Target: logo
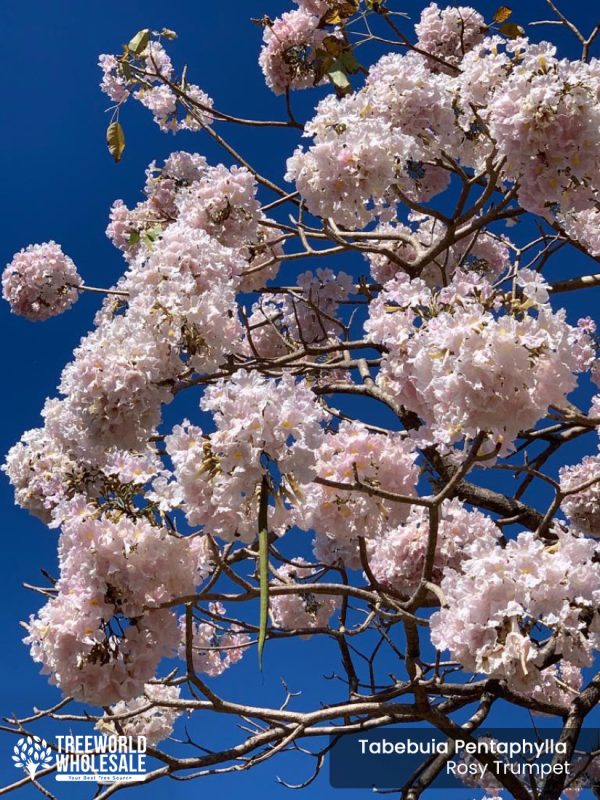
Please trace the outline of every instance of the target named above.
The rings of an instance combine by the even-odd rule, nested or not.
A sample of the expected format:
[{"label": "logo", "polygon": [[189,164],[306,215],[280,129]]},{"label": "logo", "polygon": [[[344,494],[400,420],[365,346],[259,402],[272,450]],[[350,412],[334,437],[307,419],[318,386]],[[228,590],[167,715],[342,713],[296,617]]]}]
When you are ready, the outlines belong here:
[{"label": "logo", "polygon": [[112,735],[106,736],[68,736],[56,736],[58,748],[56,759],[57,773],[55,777],[57,781],[69,781],[73,782],[90,781],[102,783],[111,783],[125,781],[145,781],[146,738],[142,735],[137,737]]},{"label": "logo", "polygon": [[37,736],[21,737],[13,748],[13,752],[12,759],[16,768],[23,769],[28,775],[33,780],[38,770],[52,766],[53,762],[52,752],[46,741]]},{"label": "logo", "polygon": [[38,771],[54,767],[56,781],[112,783],[127,781],[132,782],[144,782],[146,775],[146,739],[142,736],[135,737],[111,735],[75,736],[56,736],[56,745],[49,746],[46,740],[38,736],[21,737],[13,748],[12,759],[15,767],[21,769],[33,780]]}]

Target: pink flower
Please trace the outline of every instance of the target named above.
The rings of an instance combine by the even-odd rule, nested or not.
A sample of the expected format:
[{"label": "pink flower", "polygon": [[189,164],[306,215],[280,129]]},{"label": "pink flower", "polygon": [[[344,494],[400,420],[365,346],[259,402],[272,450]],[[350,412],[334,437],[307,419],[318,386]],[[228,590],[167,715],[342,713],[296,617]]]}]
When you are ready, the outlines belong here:
[{"label": "pink flower", "polygon": [[64,254],[60,246],[51,240],[47,243],[31,245],[17,253],[4,270],[2,277],[3,296],[9,303],[13,312],[34,321],[45,320],[66,310],[78,299],[78,287],[82,284],[82,280],[73,261]]},{"label": "pink flower", "polygon": [[302,7],[285,13],[264,29],[264,39],[265,43],[260,53],[259,62],[265,76],[267,84],[275,94],[282,94],[289,89],[303,89],[314,85],[316,76],[314,68],[315,52],[328,33],[317,28],[320,18]]},{"label": "pink flower", "polygon": [[277,570],[278,582],[285,585],[298,585],[297,593],[274,595],[270,603],[270,613],[273,625],[277,627],[289,630],[300,628],[322,628],[327,627],[329,621],[340,605],[340,598],[336,597],[302,591],[302,580],[309,582],[314,573],[309,565],[299,561],[297,564],[285,564]]},{"label": "pink flower", "polygon": [[600,538],[600,455],[589,455],[584,457],[579,464],[572,466],[565,466],[560,469],[560,483],[562,491],[570,492],[583,487],[581,491],[567,495],[563,501],[561,506],[573,526],[587,535]]},{"label": "pink flower", "polygon": [[[133,737],[135,742],[139,737],[145,739],[147,745],[154,745],[172,735],[175,722],[182,714],[184,710],[174,707],[160,704],[176,702],[180,699],[180,687],[166,685],[158,683],[147,683],[144,687],[144,694],[127,701],[121,701],[111,706],[111,716],[105,716],[95,726],[106,735],[124,735]],[[110,717],[121,715],[125,716],[116,723]],[[131,714],[139,710],[140,714]]]},{"label": "pink flower", "polygon": [[[420,22],[414,27],[418,37],[417,46],[453,66],[458,65],[466,53],[482,41],[487,28],[483,17],[475,9],[468,7],[448,7],[442,10],[434,2],[422,10]],[[429,63],[433,70],[446,69],[449,73],[453,72],[432,59]]]}]

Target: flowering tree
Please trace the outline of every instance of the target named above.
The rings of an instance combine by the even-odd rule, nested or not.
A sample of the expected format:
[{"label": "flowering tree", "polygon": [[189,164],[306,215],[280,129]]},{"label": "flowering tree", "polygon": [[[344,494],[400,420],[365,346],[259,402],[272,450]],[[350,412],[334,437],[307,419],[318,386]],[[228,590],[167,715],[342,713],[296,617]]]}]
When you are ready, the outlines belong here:
[{"label": "flowering tree", "polygon": [[[195,130],[220,144],[230,165],[210,165],[201,154],[177,152],[147,169],[144,198],[133,208],[114,202],[107,233],[127,264],[118,285],[105,290],[87,286],[72,261],[54,241],[30,246],[16,255],[3,274],[3,294],[14,312],[38,321],[67,310],[84,290],[105,293],[93,330],[84,336],[42,413],[43,427],[26,432],[5,460],[17,503],[59,532],[60,577],[37,590],[46,602],[25,625],[32,657],[65,697],[57,706],[10,722],[18,737],[34,735],[35,723],[46,717],[148,739],[155,765],[147,780],[242,770],[294,748],[313,758],[317,775],[327,748],[319,737],[425,720],[451,738],[476,729],[498,701],[562,720],[565,751],[555,762],[570,762],[580,727],[600,698],[600,674],[590,674],[600,642],[600,459],[598,445],[600,367],[593,319],[569,320],[560,303],[564,293],[600,285],[593,263],[600,260],[600,63],[590,56],[599,29],[583,33],[548,0],[553,20],[579,39],[581,59],[560,59],[553,44],[531,42],[504,6],[488,21],[473,7],[425,8],[413,33],[404,15],[382,0],[301,0],[279,18],[258,20],[264,31],[259,61],[269,88],[283,99],[281,120],[246,120],[222,111],[167,54],[171,31],[140,30],[119,55],[101,55],[102,87],[113,105],[107,144],[117,162],[124,154],[124,106],[138,100],[164,131]],[[335,643],[345,694],[299,710],[291,690],[275,708],[234,701],[218,693],[212,680],[243,658],[276,658],[278,639],[321,637]],[[226,140],[227,125],[290,129],[302,137],[280,186],[262,175]],[[180,716],[243,718],[246,727],[227,750],[202,751],[191,738],[163,750]],[[588,259],[591,274],[549,281],[556,260],[576,250]],[[194,397],[195,416],[167,429],[160,410],[182,393]],[[293,110],[292,91],[325,86],[311,120],[300,122]],[[445,764],[438,758],[401,793],[417,799]],[[592,455],[559,469],[565,445],[585,437]],[[531,798],[532,787],[510,773],[496,779],[514,798]],[[568,788],[561,773],[551,775],[535,796],[551,800]],[[378,654],[386,648],[396,664],[394,677],[379,667]],[[120,782],[95,796],[106,797],[127,786]],[[489,487],[501,472],[504,490]]]}]

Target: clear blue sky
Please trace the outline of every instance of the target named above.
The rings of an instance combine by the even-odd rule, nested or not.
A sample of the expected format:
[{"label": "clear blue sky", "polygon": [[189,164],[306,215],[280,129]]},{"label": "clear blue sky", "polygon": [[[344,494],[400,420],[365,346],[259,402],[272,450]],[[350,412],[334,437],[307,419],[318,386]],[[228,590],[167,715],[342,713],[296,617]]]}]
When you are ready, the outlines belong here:
[{"label": "clear blue sky", "polygon": [[[257,62],[261,31],[248,20],[266,13],[275,16],[292,5],[274,0],[183,0],[106,3],[98,0],[23,0],[0,7],[2,93],[0,108],[0,155],[4,189],[0,196],[1,213],[0,266],[25,244],[53,239],[61,243],[91,285],[109,285],[121,274],[124,262],[103,234],[111,201],[120,197],[130,204],[137,200],[147,164],[178,148],[202,152],[215,163],[223,157],[203,134],[164,135],[153,125],[148,112],[131,104],[122,117],[128,138],[124,162],[116,166],[105,151],[106,99],[98,89],[97,54],[115,51],[141,27],[172,27],[181,36],[171,49],[176,61],[189,63],[189,77],[216,99],[218,108],[253,117],[282,116],[281,102],[266,89]],[[29,659],[18,623],[39,607],[39,598],[21,588],[22,581],[38,581],[40,565],[55,571],[56,537],[33,518],[13,507],[12,493],[3,477],[0,481],[3,529],[3,558],[0,564],[0,580],[4,588],[1,618],[4,645],[0,665],[0,714],[26,714],[35,703],[40,707],[56,702],[59,696]],[[98,300],[87,295],[70,313],[37,326],[10,315],[5,304],[0,307],[5,388],[0,397],[0,454],[4,454],[26,429],[40,425],[39,412],[46,397],[54,394],[60,371],[79,339],[89,329]],[[322,662],[328,671],[326,647],[310,641],[298,648],[282,645],[269,653],[264,677],[258,674],[254,657],[222,679],[219,686],[229,696],[273,703],[280,699],[279,676],[285,676],[291,688],[306,687],[306,675]],[[135,797],[190,797],[241,792],[247,800],[266,796],[280,799],[290,794],[274,783],[276,773],[294,782],[306,776],[309,767],[284,761],[251,772],[189,785],[169,782],[135,790]],[[285,131],[277,133],[227,129],[233,140],[267,174],[280,178],[286,158],[297,142],[297,133]],[[371,795],[370,791],[332,791],[324,777],[301,795],[309,800],[353,800]],[[0,785],[18,778],[9,761],[12,738],[0,735]],[[520,23],[546,15],[543,0],[531,0],[515,17]],[[572,299],[574,317],[595,311],[597,292]],[[591,3],[568,4],[586,28],[594,22]],[[211,725],[202,736],[202,725],[196,727],[203,745],[214,746],[221,733]],[[307,91],[295,99],[301,117],[316,94]],[[91,797],[90,788],[68,787],[60,797]],[[499,3],[484,0],[475,4],[489,19]],[[400,9],[415,14],[425,3],[405,0]],[[20,797],[40,796],[28,788]],[[563,264],[565,271],[576,271],[577,265]]]}]

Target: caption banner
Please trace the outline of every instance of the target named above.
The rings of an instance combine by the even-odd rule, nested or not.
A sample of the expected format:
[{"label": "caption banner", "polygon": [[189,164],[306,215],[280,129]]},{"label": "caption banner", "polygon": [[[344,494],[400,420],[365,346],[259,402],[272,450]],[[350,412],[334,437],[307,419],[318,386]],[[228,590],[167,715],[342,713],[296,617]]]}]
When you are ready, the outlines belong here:
[{"label": "caption banner", "polygon": [[499,785],[496,777],[511,773],[526,783],[542,781],[552,774],[564,774],[568,785],[594,785],[600,773],[600,729],[580,731],[574,754],[569,759],[566,744],[560,741],[560,729],[489,729],[478,731],[476,735],[465,733],[452,740],[440,732],[415,728],[389,729],[332,737],[329,764],[330,784],[335,788],[366,788],[399,789],[427,776],[430,788],[464,789],[465,785],[489,788]]}]

